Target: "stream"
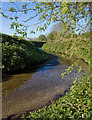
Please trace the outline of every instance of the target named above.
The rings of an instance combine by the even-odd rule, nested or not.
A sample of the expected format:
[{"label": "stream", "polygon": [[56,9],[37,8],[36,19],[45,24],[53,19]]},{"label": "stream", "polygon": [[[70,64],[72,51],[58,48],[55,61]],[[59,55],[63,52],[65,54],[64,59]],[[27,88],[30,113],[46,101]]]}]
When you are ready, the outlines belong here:
[{"label": "stream", "polygon": [[[34,69],[29,72],[20,74],[8,75],[4,77],[5,81],[2,84],[2,95],[3,93],[2,100],[2,113],[3,118],[6,118],[10,116],[12,117],[16,117],[25,113],[29,111],[33,111],[43,107],[46,105],[52,104],[51,103],[51,101],[59,99],[60,97],[64,95],[72,83],[75,77],[80,77],[80,73],[77,72],[77,67],[74,67],[73,71],[68,75],[64,78],[62,80],[61,73],[63,72],[76,60],[71,60],[60,57],[54,56],[52,59],[48,60],[42,64],[41,65],[40,67]],[[83,62],[84,61],[79,61],[79,66],[81,65],[87,72],[89,69],[88,64]]]}]

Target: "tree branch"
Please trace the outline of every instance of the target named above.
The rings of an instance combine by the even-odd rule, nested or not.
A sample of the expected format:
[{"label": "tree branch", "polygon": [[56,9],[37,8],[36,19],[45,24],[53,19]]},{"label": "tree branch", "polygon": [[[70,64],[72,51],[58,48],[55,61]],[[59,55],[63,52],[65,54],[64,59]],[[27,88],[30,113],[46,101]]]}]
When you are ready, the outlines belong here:
[{"label": "tree branch", "polygon": [[46,19],[43,20],[35,24],[27,26],[28,27],[34,26],[37,25],[42,22],[46,20]]},{"label": "tree branch", "polygon": [[38,14],[34,16],[33,16],[28,19],[22,22],[26,22],[38,16]]},{"label": "tree branch", "polygon": [[[12,12],[24,12],[26,10],[26,11],[31,10],[36,11],[36,9],[27,8],[29,9],[20,10],[21,9],[17,10],[16,9],[13,11]],[[8,11],[11,12],[10,10],[5,9],[1,9],[4,11]]]}]

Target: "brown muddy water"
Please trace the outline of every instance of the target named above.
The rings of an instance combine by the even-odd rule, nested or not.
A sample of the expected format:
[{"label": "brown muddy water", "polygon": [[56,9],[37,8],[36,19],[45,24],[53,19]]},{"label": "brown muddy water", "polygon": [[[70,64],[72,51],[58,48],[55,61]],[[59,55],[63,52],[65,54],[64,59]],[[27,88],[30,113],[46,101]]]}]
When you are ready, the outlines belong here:
[{"label": "brown muddy water", "polygon": [[[2,95],[3,93],[2,100],[2,114],[3,118],[6,118],[10,116],[14,116],[16,117],[22,114],[24,114],[28,111],[33,111],[38,109],[41,108],[49,103],[49,102],[59,98],[59,97],[63,95],[73,82],[74,78],[79,76],[81,75],[77,72],[77,68],[75,66],[72,72],[64,78],[62,80],[61,75],[61,73],[65,71],[75,60],[69,60],[62,57],[59,57],[59,58],[55,56],[53,59],[47,61],[41,65],[42,66],[30,72],[21,74],[9,75],[8,75],[3,78],[4,80],[4,82],[0,84],[2,84]],[[79,61],[79,66],[83,66],[83,67],[87,72],[89,69],[89,68],[87,64],[82,61]]]}]

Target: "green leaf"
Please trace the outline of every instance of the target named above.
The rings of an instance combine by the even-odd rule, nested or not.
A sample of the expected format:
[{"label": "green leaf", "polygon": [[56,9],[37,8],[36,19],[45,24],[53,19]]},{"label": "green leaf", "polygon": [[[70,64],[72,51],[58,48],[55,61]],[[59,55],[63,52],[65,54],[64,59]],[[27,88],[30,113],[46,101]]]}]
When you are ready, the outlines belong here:
[{"label": "green leaf", "polygon": [[35,34],[35,33],[36,32],[32,31],[29,33],[32,34],[32,33]]},{"label": "green leaf", "polygon": [[13,12],[15,10],[13,9],[15,8],[11,7],[10,6],[9,11]]}]

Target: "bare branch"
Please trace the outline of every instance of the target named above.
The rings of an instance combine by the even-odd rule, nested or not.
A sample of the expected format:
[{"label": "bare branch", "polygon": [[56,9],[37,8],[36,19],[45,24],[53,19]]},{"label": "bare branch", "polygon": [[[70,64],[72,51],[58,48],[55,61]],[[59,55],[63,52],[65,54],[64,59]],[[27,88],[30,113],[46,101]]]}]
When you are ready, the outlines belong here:
[{"label": "bare branch", "polygon": [[19,10],[19,8],[14,2],[10,2],[17,7]]},{"label": "bare branch", "polygon": [[27,26],[28,27],[34,26],[39,24],[40,23],[41,23],[47,19],[45,17],[45,19],[35,24]]},{"label": "bare branch", "polygon": [[26,22],[38,16],[38,14],[34,16],[33,16],[28,19],[22,22]]},{"label": "bare branch", "polygon": [[[18,10],[14,9],[16,10],[12,11],[13,12],[24,12],[26,10],[26,11],[31,10],[36,11],[36,9],[26,8],[28,9],[21,10],[20,9]],[[2,9],[3,11],[7,11],[11,12],[10,10],[4,9]]]},{"label": "bare branch", "polygon": [[[28,27],[34,26],[39,24],[40,23],[41,23],[47,19],[49,19],[47,18],[51,16],[51,14],[46,18],[46,17],[41,21],[35,24],[27,26]],[[51,13],[54,11],[52,9]]]}]

